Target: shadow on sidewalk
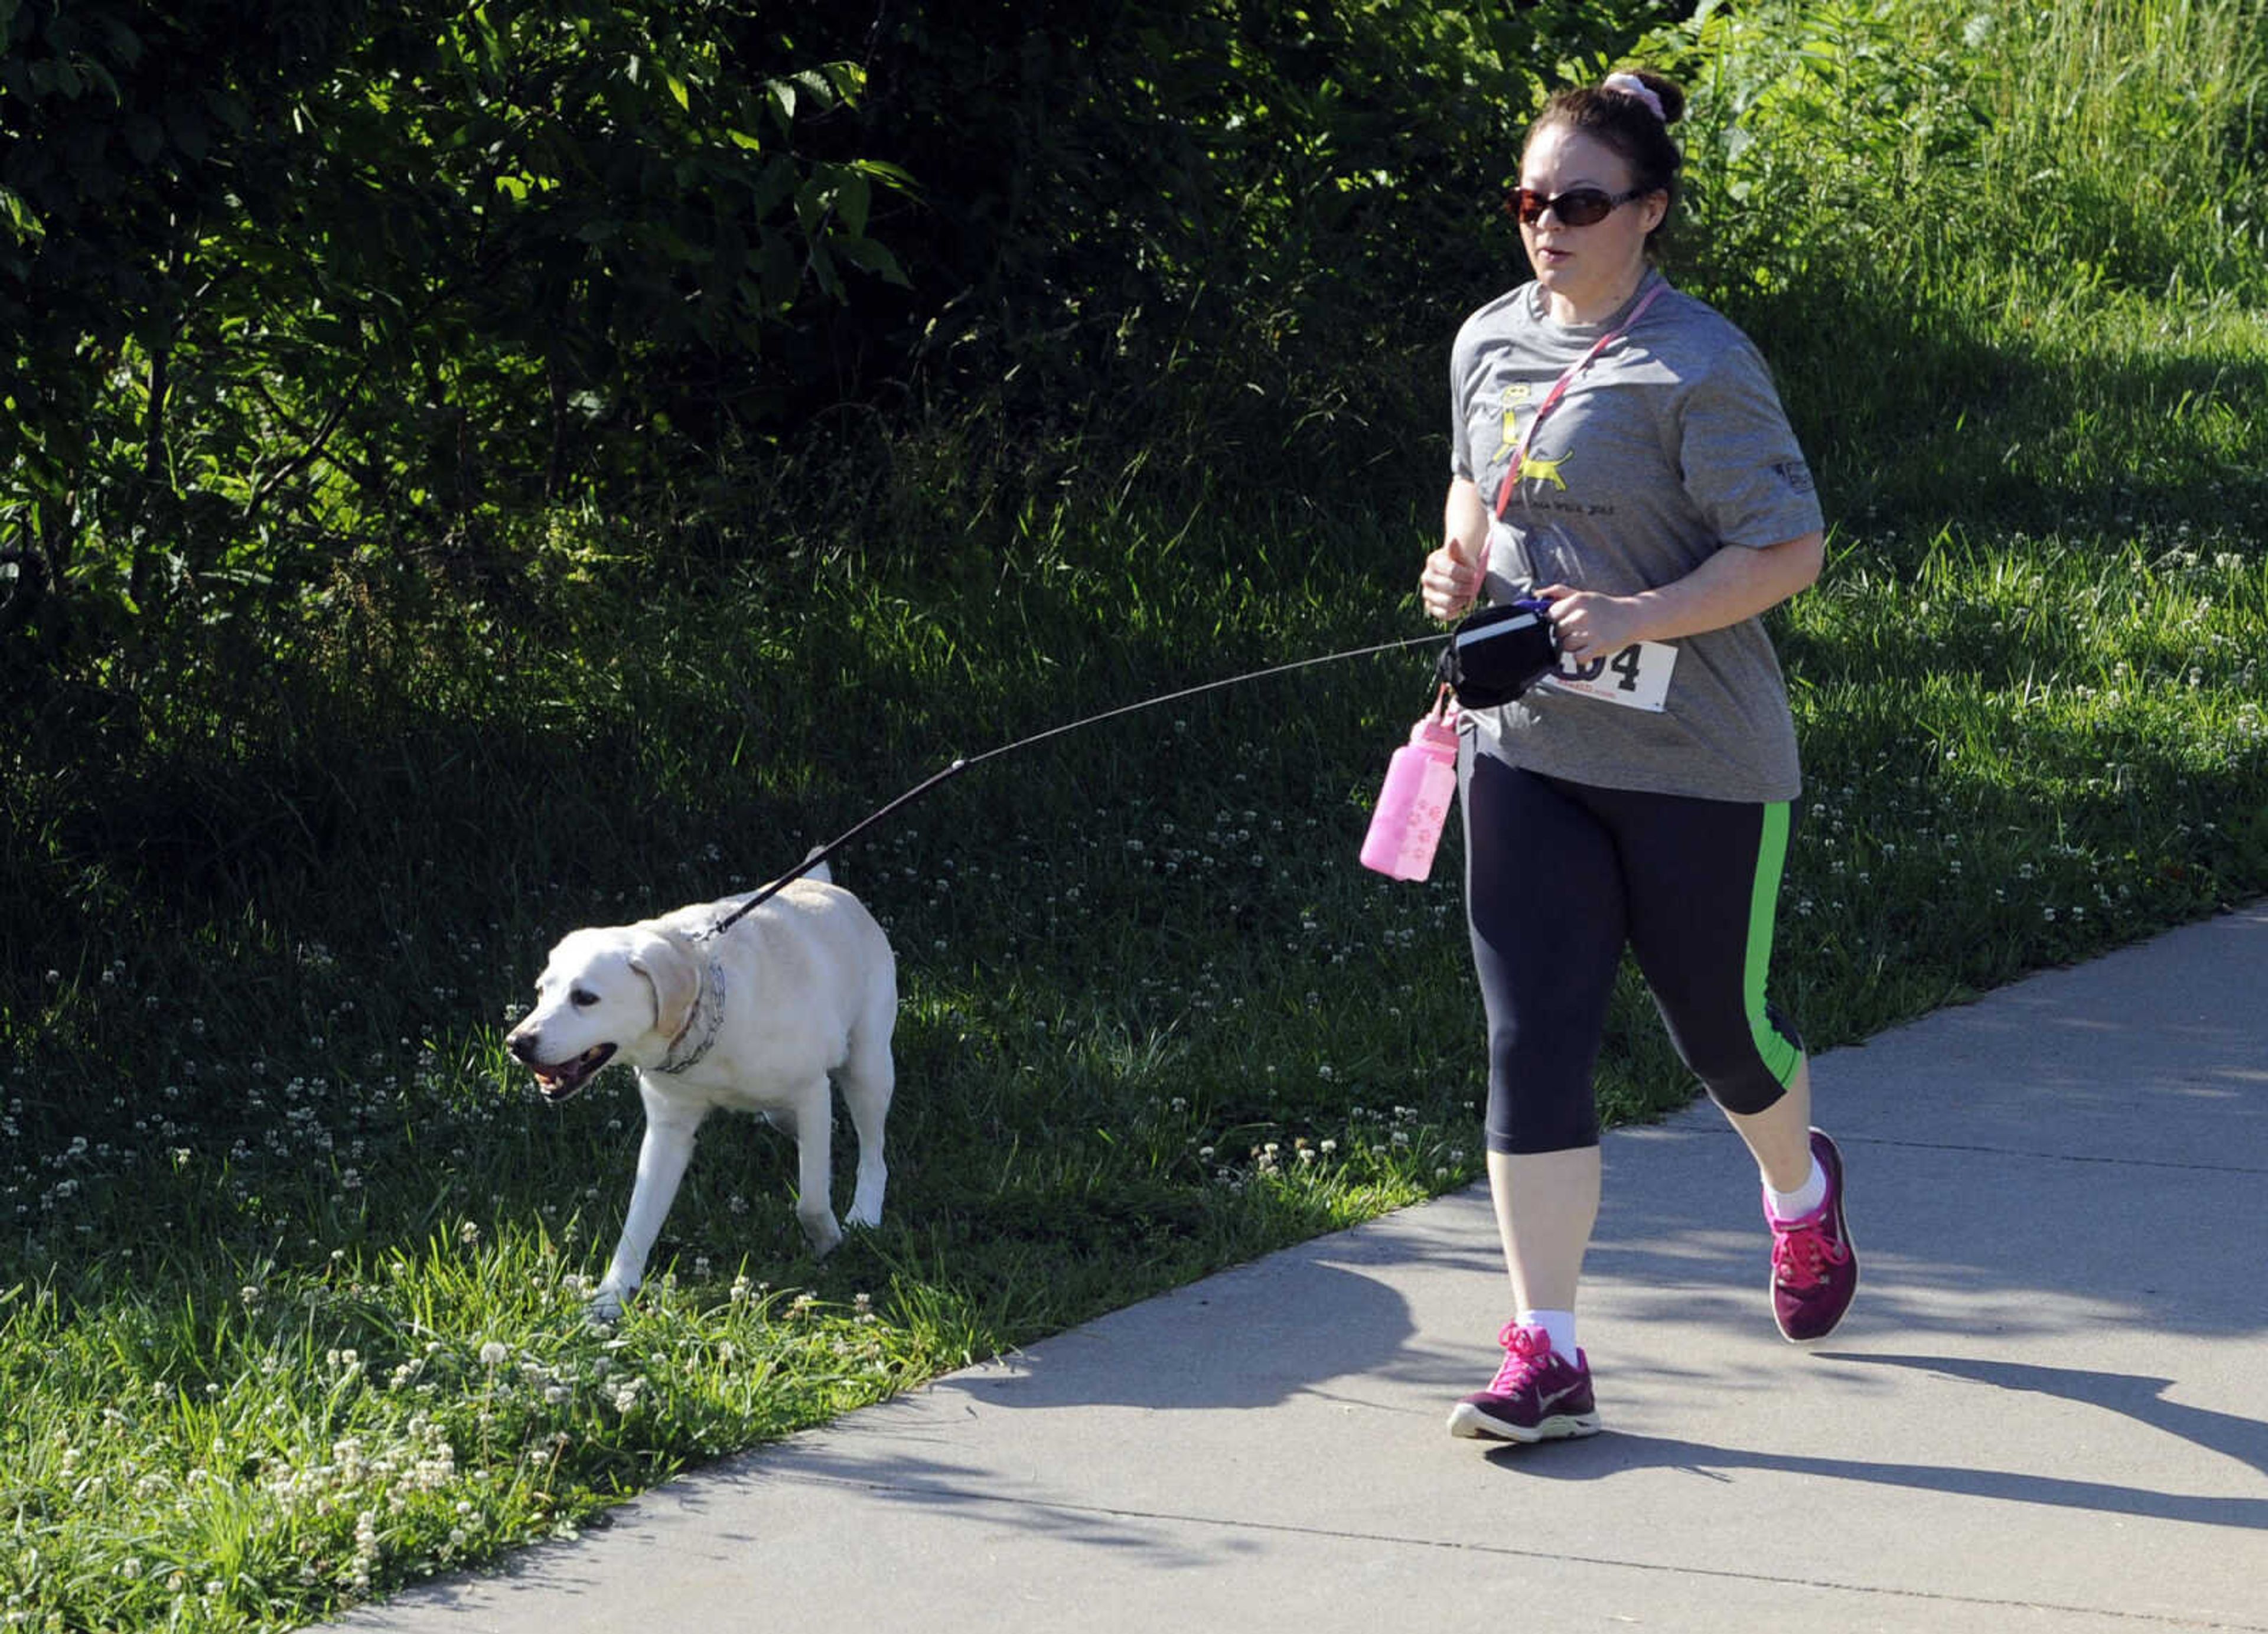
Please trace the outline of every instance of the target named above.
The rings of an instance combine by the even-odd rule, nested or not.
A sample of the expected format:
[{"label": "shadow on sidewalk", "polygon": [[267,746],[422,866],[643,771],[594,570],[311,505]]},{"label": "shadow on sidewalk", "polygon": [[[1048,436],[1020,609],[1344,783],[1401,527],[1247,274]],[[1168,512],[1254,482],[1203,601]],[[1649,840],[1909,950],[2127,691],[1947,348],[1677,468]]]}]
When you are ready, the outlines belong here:
[{"label": "shadow on sidewalk", "polygon": [[2244,1464],[2268,1477],[2268,1424],[2213,1410],[2192,1407],[2165,1399],[2164,1392],[2176,1386],[2176,1380],[1962,1358],[1820,1351],[1819,1359],[1923,1370],[2010,1390],[2051,1395],[2115,1412]]},{"label": "shadow on sidewalk", "polygon": [[[1735,1470],[1771,1471],[1896,1486],[1927,1491],[2260,1531],[2268,1528],[2268,1496],[2252,1498],[2155,1491],[2117,1483],[2014,1471],[1798,1455],[1617,1432],[1542,1449],[1506,1447],[1490,1452],[1491,1462],[1534,1478],[1587,1482],[1647,1470],[1675,1469],[1726,1482]],[[2163,1393],[2177,1382],[2161,1378],[1959,1358],[1820,1351],[1818,1360],[1925,1371],[2010,1391],[2041,1394],[2120,1414],[2268,1476],[2268,1423],[2166,1400]]]},{"label": "shadow on sidewalk", "polygon": [[[933,1391],[962,1394],[987,1407],[1033,1410],[1117,1406],[1156,1411],[1247,1410],[1276,1407],[1298,1396],[1330,1395],[1318,1385],[1328,1380],[1347,1401],[1359,1401],[1414,1377],[1434,1382],[1459,1377],[1456,1360],[1435,1358],[1419,1338],[1407,1298],[1386,1279],[1298,1251],[1233,1271],[1146,1306],[1049,1339],[1042,1348],[1000,1358],[990,1366],[937,1381]],[[1501,1276],[1491,1243],[1470,1252],[1428,1255],[1434,1268]]]}]

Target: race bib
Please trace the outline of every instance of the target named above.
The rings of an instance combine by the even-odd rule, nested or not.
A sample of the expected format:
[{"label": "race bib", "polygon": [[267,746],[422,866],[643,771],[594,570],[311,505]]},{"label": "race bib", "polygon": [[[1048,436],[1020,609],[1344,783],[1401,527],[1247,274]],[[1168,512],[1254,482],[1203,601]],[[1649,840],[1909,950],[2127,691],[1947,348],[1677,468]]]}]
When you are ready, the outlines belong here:
[{"label": "race bib", "polygon": [[1662,712],[1677,650],[1675,646],[1644,641],[1609,656],[1577,665],[1562,657],[1559,668],[1547,673],[1537,684],[1550,689],[1650,712]]}]

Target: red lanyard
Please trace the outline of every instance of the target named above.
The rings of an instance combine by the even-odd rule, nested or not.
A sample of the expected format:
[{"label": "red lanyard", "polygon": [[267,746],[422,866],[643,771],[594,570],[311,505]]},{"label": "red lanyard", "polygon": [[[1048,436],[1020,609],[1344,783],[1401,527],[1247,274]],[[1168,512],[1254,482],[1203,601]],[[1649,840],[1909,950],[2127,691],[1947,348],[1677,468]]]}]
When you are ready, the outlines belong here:
[{"label": "red lanyard", "polygon": [[1577,376],[1610,344],[1633,327],[1648,308],[1668,287],[1665,281],[1655,285],[1619,325],[1601,335],[1589,350],[1558,378],[1531,420],[1516,449],[1499,490],[1494,508],[1494,515],[1501,520],[1508,506],[1514,488],[1520,481],[1529,448],[1543,421],[1561,399]]}]

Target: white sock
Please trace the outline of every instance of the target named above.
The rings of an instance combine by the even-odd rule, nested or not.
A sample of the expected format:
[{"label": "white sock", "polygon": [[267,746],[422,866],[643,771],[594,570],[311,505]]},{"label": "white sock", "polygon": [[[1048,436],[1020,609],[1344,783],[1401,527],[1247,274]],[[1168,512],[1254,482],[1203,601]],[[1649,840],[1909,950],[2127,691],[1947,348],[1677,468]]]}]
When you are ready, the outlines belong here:
[{"label": "white sock", "polygon": [[1772,1189],[1767,1181],[1764,1188],[1770,1212],[1773,1218],[1784,1222],[1800,1218],[1816,1211],[1826,1201],[1828,1177],[1815,1153],[1811,1159],[1810,1174],[1802,1187],[1792,1193],[1782,1193]]},{"label": "white sock", "polygon": [[1572,1311],[1555,1310],[1522,1310],[1517,1317],[1518,1324],[1522,1327],[1541,1327],[1547,1332],[1555,1352],[1572,1365],[1578,1360],[1576,1339],[1576,1319]]}]

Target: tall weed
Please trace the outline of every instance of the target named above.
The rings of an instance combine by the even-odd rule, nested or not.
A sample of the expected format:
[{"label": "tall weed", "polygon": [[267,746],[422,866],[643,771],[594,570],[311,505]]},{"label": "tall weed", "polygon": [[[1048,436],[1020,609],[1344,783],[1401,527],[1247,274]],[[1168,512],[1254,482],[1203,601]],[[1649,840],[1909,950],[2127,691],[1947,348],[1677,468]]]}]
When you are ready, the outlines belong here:
[{"label": "tall weed", "polygon": [[2238,517],[2268,514],[2255,445],[2231,423],[2256,418],[2257,309],[2268,294],[2268,11],[2259,0],[2108,0],[2044,7],[1973,0],[1824,0],[1824,4],[1703,4],[1686,23],[1651,36],[1638,53],[1683,74],[1695,92],[1684,139],[1696,202],[1672,271],[1749,328],[1771,359],[1836,512],[1932,527],[1949,516],[2043,530],[2164,510],[2165,495],[2185,484],[2230,486]]},{"label": "tall weed", "polygon": [[2018,264],[2053,268],[2056,281],[2107,291],[2261,298],[2268,203],[2268,8],[2257,0],[2102,0],[2052,7],[1977,0],[1825,0],[1822,4],[1701,5],[1689,23],[1654,36],[1639,49],[1670,59],[1694,79],[1693,117],[1682,131],[1699,176],[1705,258],[1726,288],[1781,289],[1832,276],[1910,304],[1949,301],[1991,309],[2006,275]]}]

